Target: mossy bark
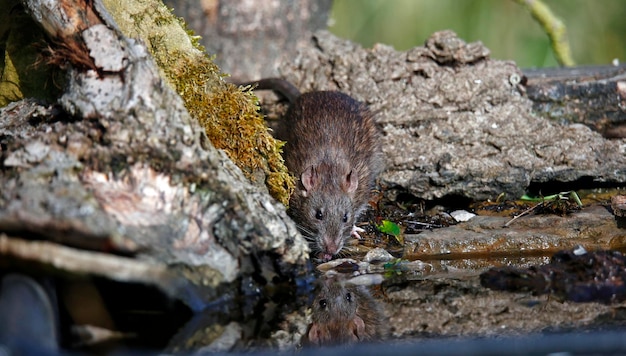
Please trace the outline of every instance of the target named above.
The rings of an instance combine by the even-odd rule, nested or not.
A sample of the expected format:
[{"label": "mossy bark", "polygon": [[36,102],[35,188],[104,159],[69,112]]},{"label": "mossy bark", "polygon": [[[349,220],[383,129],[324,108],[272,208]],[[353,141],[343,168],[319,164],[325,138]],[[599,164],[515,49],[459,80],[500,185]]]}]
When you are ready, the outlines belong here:
[{"label": "mossy bark", "polygon": [[172,12],[159,1],[133,1],[105,0],[104,3],[123,33],[129,37],[143,39],[164,76],[173,88],[181,95],[190,114],[203,125],[210,140],[216,148],[224,149],[232,160],[241,168],[249,179],[255,179],[261,170],[265,176],[265,182],[271,194],[285,205],[294,186],[294,180],[288,173],[281,157],[282,142],[276,140],[269,134],[263,118],[258,112],[256,97],[223,80],[225,76],[204,51],[198,40]]},{"label": "mossy bark", "polygon": [[[308,257],[308,247],[281,205],[249,182],[232,162],[208,142],[204,127],[190,116],[183,102],[162,77],[158,68],[143,44],[120,33],[99,1],[65,0],[41,3],[34,0],[24,0],[23,4],[52,39],[55,63],[69,63],[67,88],[57,105],[43,106],[32,100],[16,102],[0,110],[1,159],[3,166],[0,176],[0,233],[4,233],[0,250],[1,267],[27,259],[57,272],[94,274],[116,279],[153,283],[174,297],[185,301],[192,309],[201,309],[207,301],[220,297],[228,289],[235,293],[238,279],[266,273],[292,277],[304,272]],[[167,273],[144,277],[125,273],[124,266],[140,271],[151,266]],[[60,264],[49,258],[59,251],[57,244],[64,245],[63,253],[70,257]],[[128,256],[111,262],[110,252]],[[249,102],[249,96],[230,86],[232,90]],[[25,246],[41,253],[23,254]],[[119,269],[95,268],[116,263]],[[215,66],[209,69],[221,80]],[[37,244],[33,237],[51,243]]]}]

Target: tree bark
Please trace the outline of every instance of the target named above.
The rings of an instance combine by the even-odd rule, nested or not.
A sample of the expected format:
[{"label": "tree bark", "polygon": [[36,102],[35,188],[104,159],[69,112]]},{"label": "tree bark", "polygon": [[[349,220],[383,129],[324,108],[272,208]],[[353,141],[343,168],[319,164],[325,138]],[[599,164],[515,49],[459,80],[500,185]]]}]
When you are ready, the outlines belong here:
[{"label": "tree bark", "polygon": [[[66,91],[59,101],[60,105],[44,106],[32,100],[16,102],[0,110],[0,131],[3,168],[0,175],[0,232],[4,232],[0,245],[3,264],[28,260],[63,272],[94,274],[118,280],[151,283],[197,310],[229,291],[237,293],[239,279],[255,276],[251,281],[261,281],[263,273],[292,278],[304,272],[309,249],[281,205],[249,182],[223,152],[217,151],[207,139],[203,128],[189,116],[180,97],[167,85],[142,42],[122,36],[99,1],[64,0],[54,1],[23,0],[23,4],[53,40],[56,61],[70,63]],[[64,264],[51,257],[62,252]],[[140,272],[151,269],[161,272],[145,275]],[[40,244],[32,239],[51,241]],[[114,258],[109,253],[127,256]],[[24,253],[30,245],[33,253]]]},{"label": "tree bark", "polygon": [[[305,47],[315,31],[326,29],[332,0],[283,1],[277,2],[264,0],[253,2],[238,1],[166,0],[165,3],[174,8],[175,13],[185,19],[189,27],[202,37],[201,42],[211,54],[217,54],[217,61],[223,69],[238,81],[243,81],[277,76],[283,63],[289,64],[296,55],[298,47]],[[574,123],[582,123],[609,138],[626,138],[626,81],[624,77],[626,65],[616,66],[528,69],[522,71],[527,79],[527,95],[533,102],[533,109],[539,114],[556,121],[562,120]]]},{"label": "tree bark", "polygon": [[196,0],[189,1],[181,0],[165,0],[166,4],[174,8],[175,13],[185,19],[189,27],[202,37],[201,42],[210,54],[217,54],[216,61],[224,72],[229,73],[237,82],[277,76],[280,63],[294,58],[298,47],[308,42],[314,31],[326,28],[332,0],[275,1],[271,0],[244,1],[214,0],[210,1]]},{"label": "tree bark", "polygon": [[409,193],[419,198],[429,200],[447,197],[457,202],[459,198],[477,200],[494,199],[502,193],[514,199],[531,190],[545,194],[567,190],[626,183],[626,156],[623,151],[623,140],[607,140],[582,125],[565,125],[547,120],[533,112],[533,104],[526,95],[522,71],[512,62],[489,59],[489,50],[480,43],[466,43],[449,30],[432,34],[423,46],[400,52],[384,45],[377,45],[368,50],[324,31],[319,31],[306,48],[302,48],[298,57],[282,64],[281,75],[296,85],[303,92],[314,90],[340,90],[368,104],[383,132],[383,149],[388,167],[379,178],[392,199],[396,193]]},{"label": "tree bark", "polygon": [[618,66],[597,66],[570,68],[553,68],[529,70],[524,71],[527,81],[527,95],[533,102],[533,109],[540,114],[557,121],[563,120],[575,123],[582,123],[599,132],[606,138],[626,138],[626,65],[622,64]]}]

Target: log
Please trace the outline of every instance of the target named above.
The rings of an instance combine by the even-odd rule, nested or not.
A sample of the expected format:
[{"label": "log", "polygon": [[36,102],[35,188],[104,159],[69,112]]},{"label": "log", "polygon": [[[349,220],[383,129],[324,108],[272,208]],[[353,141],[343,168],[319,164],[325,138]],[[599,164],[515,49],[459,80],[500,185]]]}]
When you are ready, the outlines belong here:
[{"label": "log", "polygon": [[558,121],[584,124],[608,138],[626,138],[626,64],[612,66],[587,66],[572,68],[550,68],[525,70],[527,95],[533,102],[533,109],[542,116]]},{"label": "log", "polygon": [[[223,69],[239,81],[243,81],[276,76],[283,61],[289,63],[300,48],[305,47],[314,31],[326,29],[330,8],[330,0],[312,0],[296,2],[258,2],[215,1],[211,2],[195,1],[165,0],[166,4],[173,7],[176,14],[185,18],[189,27],[202,36],[201,42],[211,54],[217,54],[217,61]],[[539,115],[557,121],[584,124],[608,138],[626,138],[624,122],[626,115],[626,84],[625,80],[626,64],[612,66],[588,66],[569,68],[554,68],[524,69],[526,92],[529,99],[533,101],[533,108]]]},{"label": "log", "polygon": [[320,90],[341,90],[370,105],[383,132],[383,150],[386,156],[387,169],[381,176],[381,183],[392,200],[398,194],[407,193],[425,200],[447,198],[453,201],[494,199],[502,193],[513,200],[532,188],[545,194],[573,189],[626,184],[626,156],[623,152],[623,140],[608,140],[581,124],[565,124],[548,120],[536,114],[522,81],[524,73],[512,62],[489,59],[489,50],[480,43],[467,43],[450,31],[434,33],[423,46],[400,52],[380,43],[369,50],[320,30],[307,47],[301,48],[299,56],[280,66],[282,76],[294,83],[303,91]]},{"label": "log", "polygon": [[[223,152],[216,150],[208,140],[203,128],[188,114],[182,99],[170,88],[142,41],[124,37],[101,1],[64,0],[52,1],[25,0],[21,3],[50,37],[55,58],[67,68],[67,83],[59,104],[45,105],[33,99],[15,102],[0,110],[0,156],[3,166],[0,176],[0,232],[4,232],[0,254],[3,265],[26,259],[62,273],[81,273],[119,280],[124,278],[158,286],[169,296],[185,301],[193,310],[201,310],[210,302],[226,295],[237,296],[241,279],[272,284],[263,275],[275,275],[289,281],[306,272],[308,246],[286,214],[285,208],[257,186],[253,185]],[[116,265],[131,267],[132,276],[121,277],[117,269],[105,267]],[[49,256],[61,253],[69,257],[62,264]],[[138,276],[152,264],[160,272]],[[122,255],[126,258],[108,258],[106,254]],[[34,240],[50,241],[37,244]],[[23,252],[33,246],[31,253]]]},{"label": "log", "polygon": [[172,7],[177,15],[185,18],[188,26],[201,36],[201,42],[210,54],[216,54],[216,61],[222,70],[229,74],[238,82],[276,76],[281,62],[290,60],[296,55],[298,47],[308,42],[313,32],[327,27],[332,0],[324,0],[274,1],[270,0],[240,1],[165,0],[165,4]]}]

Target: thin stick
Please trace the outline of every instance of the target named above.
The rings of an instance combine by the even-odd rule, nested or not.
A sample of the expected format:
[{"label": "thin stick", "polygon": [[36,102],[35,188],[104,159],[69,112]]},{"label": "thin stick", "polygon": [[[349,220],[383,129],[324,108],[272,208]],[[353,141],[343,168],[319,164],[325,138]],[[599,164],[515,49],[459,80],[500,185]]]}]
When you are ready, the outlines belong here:
[{"label": "thin stick", "polygon": [[567,36],[565,24],[556,16],[553,13],[547,5],[540,0],[515,0],[515,1],[528,9],[533,17],[543,28],[549,38],[556,58],[560,65],[569,66],[573,66],[575,63],[572,57],[570,47]]},{"label": "thin stick", "polygon": [[541,206],[545,203],[544,202],[540,202],[534,206],[527,209],[518,215],[515,216],[504,225],[504,227],[508,227],[511,223],[521,217],[526,215],[540,206]]}]

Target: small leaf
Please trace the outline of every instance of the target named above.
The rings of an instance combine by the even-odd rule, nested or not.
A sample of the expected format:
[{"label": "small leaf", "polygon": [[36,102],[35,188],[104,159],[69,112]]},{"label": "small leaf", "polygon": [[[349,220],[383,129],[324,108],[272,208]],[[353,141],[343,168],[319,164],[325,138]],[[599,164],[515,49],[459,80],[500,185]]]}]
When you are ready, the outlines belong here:
[{"label": "small leaf", "polygon": [[544,200],[544,198],[542,197],[532,197],[526,194],[524,194],[521,198],[520,196],[520,200],[524,201],[535,202],[540,202]]},{"label": "small leaf", "polygon": [[573,199],[576,204],[580,207],[584,206],[583,205],[578,195],[575,191],[565,191],[560,193],[547,196],[537,197],[531,197],[525,194],[519,199],[525,201],[539,202],[543,201],[548,202],[560,200],[564,200]]},{"label": "small leaf", "polygon": [[398,225],[388,220],[383,220],[381,225],[378,225],[378,229],[382,232],[391,235],[395,236],[397,238],[400,234],[401,233],[400,228]]},{"label": "small leaf", "polygon": [[526,194],[519,199],[523,201],[536,202],[546,202],[553,201],[559,199],[560,195],[561,194],[555,194],[546,196],[532,197]]},{"label": "small leaf", "polygon": [[576,203],[579,207],[582,207],[583,205],[578,195],[575,191],[571,191],[570,194],[570,198],[572,198]]}]

